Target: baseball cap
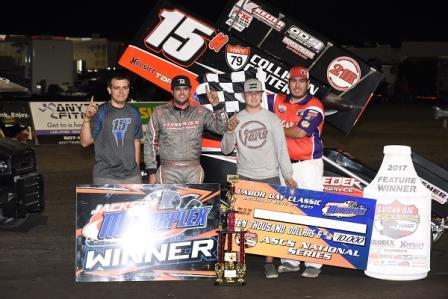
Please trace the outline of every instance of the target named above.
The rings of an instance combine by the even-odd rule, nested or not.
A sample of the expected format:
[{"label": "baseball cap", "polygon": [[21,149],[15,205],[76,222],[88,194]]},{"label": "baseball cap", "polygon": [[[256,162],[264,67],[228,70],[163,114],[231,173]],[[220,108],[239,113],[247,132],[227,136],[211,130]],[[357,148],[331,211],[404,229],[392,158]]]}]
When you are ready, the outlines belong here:
[{"label": "baseball cap", "polygon": [[261,92],[263,91],[262,83],[259,80],[255,79],[249,79],[245,81],[244,86],[244,92],[258,91]]},{"label": "baseball cap", "polygon": [[171,82],[171,89],[173,89],[177,87],[184,86],[191,87],[190,79],[187,77],[183,75],[179,75],[179,76],[174,77]]},{"label": "baseball cap", "polygon": [[289,74],[289,78],[300,78],[304,79],[309,80],[309,73],[307,68],[301,66],[291,67]]}]

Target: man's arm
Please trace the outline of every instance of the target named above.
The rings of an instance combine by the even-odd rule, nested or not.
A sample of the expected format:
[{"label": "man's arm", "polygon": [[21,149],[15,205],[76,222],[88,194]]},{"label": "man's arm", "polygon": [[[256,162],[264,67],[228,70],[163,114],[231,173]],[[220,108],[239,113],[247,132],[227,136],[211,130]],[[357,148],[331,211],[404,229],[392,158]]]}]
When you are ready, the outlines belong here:
[{"label": "man's arm", "polygon": [[146,133],[144,139],[144,154],[143,152],[145,166],[145,170],[147,171],[150,184],[155,184],[156,180],[155,174],[157,170],[157,163],[156,158],[158,150],[159,142],[159,124],[158,119],[157,108],[152,114],[150,119],[148,123]]},{"label": "man's arm", "polygon": [[214,133],[221,135],[226,131],[227,122],[228,122],[227,114],[221,103],[217,106],[212,108],[215,110],[212,112],[205,108],[203,108],[204,110],[204,127],[208,130]]},{"label": "man's arm", "polygon": [[141,141],[140,141],[143,137],[143,132],[141,119],[139,111],[137,109],[133,108],[134,109],[135,117],[135,121],[136,125],[134,131],[134,140],[135,156],[135,160],[137,164],[137,166],[140,170],[141,152]]},{"label": "man's arm", "polygon": [[93,139],[91,129],[91,119],[86,117],[85,117],[82,124],[80,134],[80,144],[84,147],[86,147],[92,144],[94,140]]},{"label": "man's arm", "polygon": [[302,129],[298,127],[294,127],[290,128],[284,128],[284,135],[289,138],[296,139],[302,138],[306,136],[306,132]]},{"label": "man's arm", "polygon": [[312,109],[306,109],[303,113],[302,117],[298,123],[296,127],[288,128],[284,128],[285,136],[290,138],[297,139],[302,138],[306,136],[311,136],[315,130],[322,122],[324,117],[323,115],[323,111]]},{"label": "man's arm", "polygon": [[235,113],[230,119],[227,125],[226,132],[225,132],[221,141],[221,148],[222,152],[226,155],[228,155],[233,152],[234,148],[235,148],[236,142],[235,130],[238,124],[239,124],[239,120],[237,118]]},{"label": "man's arm", "polygon": [[213,108],[213,112],[208,111],[210,110],[204,108],[204,127],[211,132],[216,133],[221,135],[225,132],[227,124],[228,119],[227,114],[224,108],[224,104],[219,102],[219,99],[216,91],[209,91],[208,86],[205,87],[208,99]]},{"label": "man's arm", "polygon": [[141,149],[140,139],[134,139],[135,155],[135,160],[137,164],[138,167],[140,168]]},{"label": "man's arm", "polygon": [[94,97],[92,96],[88,106],[87,107],[84,115],[84,119],[81,127],[80,136],[80,144],[84,147],[86,147],[92,144],[93,144],[94,140],[93,139],[91,123],[92,119],[96,114],[98,110],[98,106],[94,102]]},{"label": "man's arm", "polygon": [[228,155],[232,153],[234,149],[236,144],[236,140],[235,133],[233,132],[227,133],[229,132],[225,132],[221,141],[221,149],[223,153],[223,154]]},{"label": "man's arm", "polygon": [[280,119],[275,115],[273,115],[273,130],[272,134],[274,139],[274,145],[276,148],[277,158],[280,168],[282,175],[284,178],[287,185],[292,188],[296,188],[297,186],[296,182],[293,179],[293,171],[289,156],[285,135],[283,134],[283,130]]}]

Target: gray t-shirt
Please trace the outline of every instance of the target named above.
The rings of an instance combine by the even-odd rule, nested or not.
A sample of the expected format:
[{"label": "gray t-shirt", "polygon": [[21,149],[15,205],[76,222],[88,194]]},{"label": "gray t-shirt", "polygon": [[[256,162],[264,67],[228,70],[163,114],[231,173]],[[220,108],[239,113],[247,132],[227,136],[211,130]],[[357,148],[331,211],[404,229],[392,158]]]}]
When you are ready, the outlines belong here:
[{"label": "gray t-shirt", "polygon": [[134,140],[142,138],[142,126],[139,112],[131,105],[127,104],[122,108],[114,108],[109,101],[100,106],[97,113],[93,119],[92,126],[92,136],[94,140],[95,154],[95,164],[93,168],[93,177],[118,179],[132,177],[136,176],[140,174],[140,168],[135,159],[135,147]]},{"label": "gray t-shirt", "polygon": [[240,122],[236,128],[232,133],[225,133],[221,142],[221,147],[224,154],[229,154],[233,151],[236,143],[238,149],[237,158],[237,174],[256,179],[264,179],[274,177],[279,175],[279,167],[283,176],[287,179],[292,178],[293,171],[289,157],[283,128],[280,119],[273,113],[263,108],[262,110],[250,113],[245,110],[238,113],[237,117]]}]

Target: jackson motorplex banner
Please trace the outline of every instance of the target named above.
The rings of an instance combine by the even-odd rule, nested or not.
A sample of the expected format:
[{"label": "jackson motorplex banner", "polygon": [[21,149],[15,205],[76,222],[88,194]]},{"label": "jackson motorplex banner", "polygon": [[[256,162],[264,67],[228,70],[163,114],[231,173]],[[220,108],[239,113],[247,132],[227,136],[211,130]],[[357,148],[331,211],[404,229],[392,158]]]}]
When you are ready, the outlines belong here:
[{"label": "jackson motorplex banner", "polygon": [[217,230],[219,223],[219,184],[183,185],[135,185],[78,185],[76,190],[76,282],[174,280],[208,278],[215,278],[214,265],[217,260]]},{"label": "jackson motorplex banner", "polygon": [[119,60],[119,64],[169,92],[171,79],[177,75],[185,75],[191,79],[194,92],[199,84],[197,79],[208,73],[230,73],[239,71],[262,70],[267,91],[273,93],[288,93],[288,72],[291,66],[304,65],[310,69],[311,82],[309,92],[320,98],[325,106],[327,116],[325,121],[348,134],[364,110],[382,77],[382,73],[371,67],[364,61],[352,53],[338,46],[321,35],[296,22],[276,9],[268,6],[259,1],[242,0],[238,1],[229,1],[217,22],[211,25],[200,16],[196,16],[178,5],[166,0],[159,0],[140,28],[134,41],[127,48]]},{"label": "jackson motorplex banner", "polygon": [[[311,262],[348,268],[366,269],[374,217],[376,200],[372,199],[299,189],[240,180],[235,186],[236,201],[235,206],[238,212],[235,217],[235,226],[242,230],[246,230],[246,253],[250,253]],[[234,243],[239,244],[240,240],[236,238]]]}]

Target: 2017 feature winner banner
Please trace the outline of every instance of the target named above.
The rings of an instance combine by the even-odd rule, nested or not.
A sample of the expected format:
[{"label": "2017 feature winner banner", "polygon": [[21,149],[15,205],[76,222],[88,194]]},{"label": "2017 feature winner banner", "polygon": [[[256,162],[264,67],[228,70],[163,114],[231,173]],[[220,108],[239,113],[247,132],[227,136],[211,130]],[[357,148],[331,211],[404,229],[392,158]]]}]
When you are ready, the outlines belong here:
[{"label": "2017 feature winner banner", "polygon": [[[375,210],[376,200],[364,198],[300,189],[292,189],[285,187],[241,180],[235,184],[236,201],[235,206],[237,210],[235,225],[241,229],[247,230],[245,242],[247,246],[246,253],[250,253],[299,260],[349,268],[366,269]],[[240,239],[234,241],[239,244]]]},{"label": "2017 feature winner banner", "polygon": [[215,278],[214,265],[217,259],[217,230],[219,223],[219,184],[181,185],[81,185],[77,186],[76,219],[76,282],[175,280],[207,278]]}]

